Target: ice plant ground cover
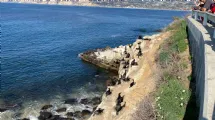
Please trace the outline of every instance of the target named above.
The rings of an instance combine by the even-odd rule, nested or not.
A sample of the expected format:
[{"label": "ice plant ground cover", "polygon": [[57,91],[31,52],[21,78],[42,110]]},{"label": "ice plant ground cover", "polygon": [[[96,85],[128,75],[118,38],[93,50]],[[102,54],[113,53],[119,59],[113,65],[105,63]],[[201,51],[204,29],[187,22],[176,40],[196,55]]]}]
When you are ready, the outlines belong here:
[{"label": "ice plant ground cover", "polygon": [[[185,118],[187,112],[191,111],[191,116],[192,118],[197,116],[197,110],[191,110],[188,107],[188,102],[194,98],[191,97],[193,89],[190,89],[192,84],[190,79],[192,79],[191,75],[192,71],[190,55],[189,53],[187,36],[186,29],[186,23],[184,19],[178,19],[177,17],[177,19],[173,24],[169,26],[166,30],[172,32],[172,36],[161,45],[157,57],[160,68],[161,74],[161,81],[159,82],[158,89],[155,94],[156,108],[157,119],[173,120],[180,120]],[[194,108],[196,107],[194,104]]]}]

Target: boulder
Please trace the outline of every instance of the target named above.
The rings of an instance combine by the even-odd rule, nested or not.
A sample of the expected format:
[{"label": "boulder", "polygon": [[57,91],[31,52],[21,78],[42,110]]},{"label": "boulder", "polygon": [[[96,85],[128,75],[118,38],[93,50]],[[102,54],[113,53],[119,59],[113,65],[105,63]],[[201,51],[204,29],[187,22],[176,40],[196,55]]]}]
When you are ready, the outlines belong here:
[{"label": "boulder", "polygon": [[82,110],[82,117],[86,118],[91,117],[89,116],[93,113],[91,111],[87,110]]},{"label": "boulder", "polygon": [[9,109],[4,108],[0,108],[0,112],[3,112]]},{"label": "boulder", "polygon": [[67,117],[71,117],[75,114],[73,112],[69,112],[65,115],[69,116]]},{"label": "boulder", "polygon": [[64,100],[66,101],[63,103],[67,104],[71,104],[71,105],[79,103],[77,102],[79,101],[75,98],[71,98],[71,99]]},{"label": "boulder", "polygon": [[54,106],[50,105],[45,105],[40,109],[42,110],[46,110]]},{"label": "boulder", "polygon": [[52,117],[52,113],[50,112],[40,112],[40,116],[37,118],[40,120],[44,120],[48,119]]},{"label": "boulder", "polygon": [[80,100],[80,103],[83,104],[88,104],[90,101],[86,98],[84,98]]},{"label": "boulder", "polygon": [[63,107],[65,108],[60,108],[55,111],[59,113],[62,112],[66,112],[67,108]]},{"label": "boulder", "polygon": [[21,119],[24,120],[29,120],[31,119],[25,118]]},{"label": "boulder", "polygon": [[60,119],[60,115],[56,115],[52,116],[49,120],[59,120]]},{"label": "boulder", "polygon": [[66,118],[60,117],[56,120],[76,120],[73,118]]},{"label": "boulder", "polygon": [[82,112],[80,111],[75,111],[73,115],[75,116],[73,117],[80,118],[82,117]]}]

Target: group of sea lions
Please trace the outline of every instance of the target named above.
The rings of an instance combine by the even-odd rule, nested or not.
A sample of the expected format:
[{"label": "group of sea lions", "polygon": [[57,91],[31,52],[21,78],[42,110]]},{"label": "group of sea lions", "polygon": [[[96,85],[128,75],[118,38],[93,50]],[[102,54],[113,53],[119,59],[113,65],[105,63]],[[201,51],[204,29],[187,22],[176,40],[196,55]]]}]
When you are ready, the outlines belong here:
[{"label": "group of sea lions", "polygon": [[[125,45],[125,49],[123,53],[126,56],[124,57],[120,60],[117,59],[117,60],[113,62],[120,65],[121,64],[123,65],[123,69],[125,69],[125,71],[121,76],[120,74],[120,78],[116,80],[115,79],[111,79],[111,82],[113,86],[116,85],[120,85],[121,83],[121,81],[128,82],[129,82],[131,78],[130,79],[128,75],[126,78],[126,76],[128,72],[129,64],[129,60],[125,60],[131,57],[131,54],[127,52],[127,48]],[[121,93],[119,93],[117,98],[116,101],[115,112],[116,110],[116,115],[118,115],[121,110],[125,107],[126,103],[125,101],[123,105],[122,105],[124,98],[125,95],[121,96]],[[140,45],[141,45],[141,42],[138,42],[138,48],[135,49],[138,50],[137,57],[138,55],[138,58],[143,55],[142,52]],[[96,109],[93,115],[98,115],[103,113],[104,109],[100,108]],[[105,91],[106,97],[112,94],[112,92],[110,88],[107,88],[106,93]],[[135,60],[134,58],[131,62],[130,66],[132,67],[133,66],[137,66],[138,64]],[[136,81],[135,83],[133,78],[132,81],[130,84],[129,88],[133,87],[136,83]],[[132,46],[132,44],[129,44],[129,48],[133,47]]]}]

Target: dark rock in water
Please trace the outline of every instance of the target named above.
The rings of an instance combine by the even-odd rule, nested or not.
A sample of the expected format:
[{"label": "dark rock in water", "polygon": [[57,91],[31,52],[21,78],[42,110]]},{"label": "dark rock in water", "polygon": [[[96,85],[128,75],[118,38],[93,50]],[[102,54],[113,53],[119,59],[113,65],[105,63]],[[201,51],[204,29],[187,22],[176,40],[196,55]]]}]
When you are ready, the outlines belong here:
[{"label": "dark rock in water", "polygon": [[90,101],[86,98],[82,98],[84,99],[81,99],[80,103],[83,104],[88,104],[89,102]]},{"label": "dark rock in water", "polygon": [[89,116],[93,113],[91,111],[87,110],[82,110],[82,117],[86,118],[87,117],[91,117]]},{"label": "dark rock in water", "polygon": [[93,105],[97,105],[101,103],[101,98],[99,97],[96,97],[92,98],[92,103]]},{"label": "dark rock in water", "polygon": [[51,118],[46,120],[76,120],[73,118],[67,118],[61,117],[58,115],[56,115]]},{"label": "dark rock in water", "polygon": [[59,113],[62,112],[66,112],[67,108],[60,108],[55,111]]},{"label": "dark rock in water", "polygon": [[85,106],[85,108],[91,108],[89,106]]},{"label": "dark rock in water", "polygon": [[24,120],[29,120],[31,119],[25,118],[21,119]]},{"label": "dark rock in water", "polygon": [[66,118],[60,117],[56,120],[76,120],[73,118]]},{"label": "dark rock in water", "polygon": [[54,106],[50,105],[45,105],[40,109],[42,110],[46,110]]},{"label": "dark rock in water", "polygon": [[40,116],[37,118],[40,120],[44,120],[48,119],[52,117],[52,113],[48,112],[40,112]]},{"label": "dark rock in water", "polygon": [[3,112],[9,109],[4,108],[0,108],[0,112]]},{"label": "dark rock in water", "polygon": [[70,117],[71,117],[75,114],[72,112],[68,112],[66,115]]},{"label": "dark rock in water", "polygon": [[16,119],[19,120],[31,120],[27,118],[22,118],[24,119]]},{"label": "dark rock in water", "polygon": [[63,103],[68,104],[74,104],[78,103],[78,100],[76,98],[73,98],[65,100],[65,102]]},{"label": "dark rock in water", "polygon": [[81,118],[82,116],[82,112],[80,111],[75,111],[74,113],[74,117]]},{"label": "dark rock in water", "polygon": [[49,120],[59,120],[60,119],[60,115],[56,115],[52,116]]}]

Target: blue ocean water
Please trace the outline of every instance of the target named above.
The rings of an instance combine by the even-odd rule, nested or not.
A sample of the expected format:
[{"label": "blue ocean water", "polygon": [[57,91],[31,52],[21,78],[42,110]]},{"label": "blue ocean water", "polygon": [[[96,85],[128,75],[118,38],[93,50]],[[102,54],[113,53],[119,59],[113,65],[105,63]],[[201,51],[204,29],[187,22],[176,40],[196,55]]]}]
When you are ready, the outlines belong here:
[{"label": "blue ocean water", "polygon": [[[56,95],[60,95],[62,99],[68,98],[70,94],[79,95],[93,93],[100,93],[104,92],[105,86],[105,82],[112,73],[89,64],[82,61],[78,58],[78,54],[90,49],[101,48],[108,46],[114,47],[127,44],[134,42],[138,35],[149,35],[154,34],[156,30],[163,28],[173,21],[173,16],[184,16],[189,13],[185,11],[148,10],[134,9],[106,8],[90,7],[73,7],[69,6],[41,5],[19,4],[12,4],[0,3],[1,23],[1,99],[9,103],[13,103],[36,100],[46,100],[48,101],[54,99]],[[139,30],[144,28],[145,32]],[[100,75],[97,77],[94,75]]]}]

